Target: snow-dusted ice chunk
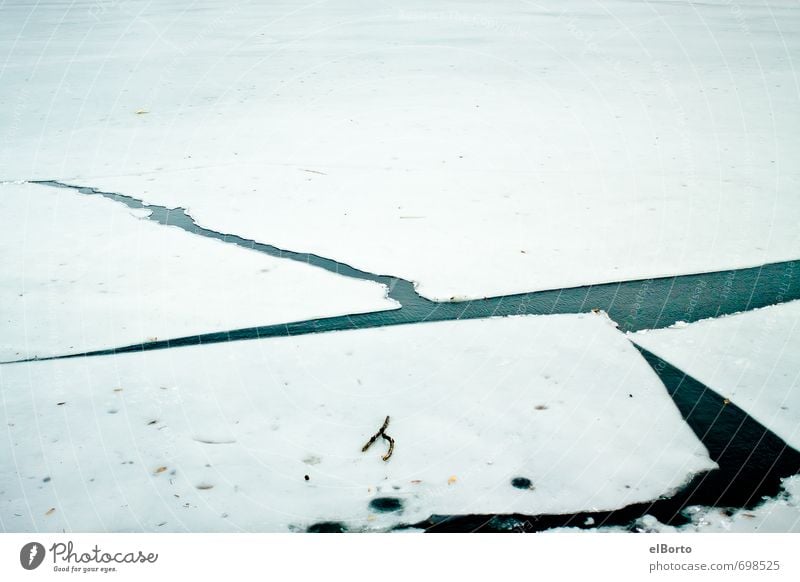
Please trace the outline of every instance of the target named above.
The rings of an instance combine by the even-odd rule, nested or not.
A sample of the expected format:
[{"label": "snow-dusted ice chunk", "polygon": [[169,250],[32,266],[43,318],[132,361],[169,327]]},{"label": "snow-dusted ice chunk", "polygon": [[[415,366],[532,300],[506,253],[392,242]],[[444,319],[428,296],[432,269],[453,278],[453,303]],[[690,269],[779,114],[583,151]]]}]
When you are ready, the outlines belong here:
[{"label": "snow-dusted ice chunk", "polygon": [[4,179],[58,179],[128,194],[157,204],[188,207],[202,226],[340,260],[366,270],[418,281],[420,293],[431,298],[478,297],[594,283],[744,267],[800,257],[800,209],[800,103],[792,55],[800,53],[800,6],[795,2],[655,2],[560,0],[533,4],[519,0],[405,0],[400,4],[363,0],[332,0],[299,6],[284,2],[193,2],[191,10],[177,9],[173,2],[66,0],[43,3],[3,3],[0,11],[0,177]]},{"label": "snow-dusted ice chunk", "polygon": [[72,191],[29,184],[2,184],[0,192],[0,361],[80,352],[202,333],[351,313],[397,308],[396,302],[386,298],[386,288],[378,283],[349,279],[302,264],[276,258],[142,219],[148,211],[130,209],[98,196],[84,196]]},{"label": "snow-dusted ice chunk", "polygon": [[800,300],[715,319],[708,319],[675,328],[639,332],[629,335],[635,342],[694,377],[733,402],[796,449],[800,450]]},{"label": "snow-dusted ice chunk", "polygon": [[[695,474],[715,467],[706,450],[682,419],[654,372],[608,319],[593,315],[515,317],[369,329],[114,356],[18,364],[0,367],[1,412],[0,451],[0,516],[9,530],[227,530],[280,531],[313,528],[383,529],[399,523],[414,523],[435,514],[505,513],[539,514],[612,509],[670,494]],[[361,448],[387,417],[391,417],[386,433],[396,441],[392,457],[385,462],[388,443],[380,438],[364,453]]]}]

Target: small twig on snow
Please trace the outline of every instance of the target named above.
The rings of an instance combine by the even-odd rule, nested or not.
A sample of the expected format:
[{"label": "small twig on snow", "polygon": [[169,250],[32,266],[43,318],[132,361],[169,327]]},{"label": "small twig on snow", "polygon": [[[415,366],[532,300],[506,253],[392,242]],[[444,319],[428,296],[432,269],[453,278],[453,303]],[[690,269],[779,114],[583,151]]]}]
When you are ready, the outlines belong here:
[{"label": "small twig on snow", "polygon": [[392,454],[394,449],[395,442],[393,438],[383,433],[383,438],[389,442],[389,447],[387,453],[381,458],[385,461],[388,461]]},{"label": "small twig on snow", "polygon": [[366,452],[371,445],[380,437],[382,437],[389,442],[389,448],[387,454],[382,457],[383,461],[388,461],[392,454],[394,449],[394,439],[386,434],[385,431],[388,426],[390,420],[390,416],[387,416],[381,428],[369,440],[362,448],[362,452]]}]

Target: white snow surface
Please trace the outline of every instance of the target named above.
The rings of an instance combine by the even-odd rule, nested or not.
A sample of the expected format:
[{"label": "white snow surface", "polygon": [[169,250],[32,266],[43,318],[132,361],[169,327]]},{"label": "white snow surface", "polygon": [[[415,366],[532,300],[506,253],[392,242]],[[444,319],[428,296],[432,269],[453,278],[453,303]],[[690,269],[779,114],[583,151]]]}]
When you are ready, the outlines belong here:
[{"label": "white snow surface", "polygon": [[[414,523],[433,514],[510,513],[538,514],[611,509],[669,494],[695,474],[715,467],[704,447],[686,425],[654,372],[607,318],[594,315],[523,316],[350,331],[102,357],[17,364],[0,367],[0,465],[0,523],[6,531],[281,531],[302,530],[320,522],[337,521],[354,530],[385,529],[399,523]],[[388,463],[381,459],[388,446],[381,439],[364,454],[360,449],[388,415],[392,418],[386,431],[397,443]],[[397,511],[377,512],[375,499],[399,499]],[[530,478],[532,488],[512,488],[513,478]]]},{"label": "white snow surface", "polygon": [[67,190],[31,184],[2,184],[0,192],[0,361],[74,353],[210,332],[351,313],[397,308],[396,302],[387,298],[385,285],[350,279],[290,260],[283,260],[145,220],[150,211],[129,209],[120,203]]},{"label": "white snow surface", "polygon": [[743,267],[800,257],[800,164],[800,93],[794,60],[800,49],[800,4],[786,0],[742,4],[719,0],[700,3],[561,0],[551,2],[410,0],[401,4],[360,0],[331,0],[300,5],[286,2],[179,2],[67,0],[44,3],[3,2],[0,17],[0,179],[59,179],[116,191],[170,206],[186,206],[202,225],[291,249],[333,257],[367,270],[401,276],[419,283],[420,292],[429,298],[474,297],[653,276]]},{"label": "white snow surface", "polygon": [[683,327],[639,332],[628,335],[632,340],[679,368],[733,402],[796,449],[800,450],[800,301],[793,301],[730,316],[703,320]]}]

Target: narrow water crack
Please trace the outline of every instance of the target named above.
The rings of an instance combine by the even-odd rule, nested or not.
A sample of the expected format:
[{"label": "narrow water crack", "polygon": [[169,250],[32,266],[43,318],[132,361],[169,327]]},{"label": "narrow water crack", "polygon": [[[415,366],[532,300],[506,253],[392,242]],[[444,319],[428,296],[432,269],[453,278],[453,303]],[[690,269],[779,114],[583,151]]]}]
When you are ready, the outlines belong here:
[{"label": "narrow water crack", "polygon": [[84,195],[99,196],[122,204],[132,209],[143,209],[151,212],[146,218],[162,225],[178,227],[187,232],[260,252],[276,258],[286,259],[311,265],[345,277],[376,282],[387,287],[387,295],[401,304],[415,298],[420,298],[411,282],[395,277],[370,273],[335,260],[310,253],[296,252],[241,237],[237,235],[218,232],[198,225],[193,217],[182,207],[168,208],[164,206],[146,204],[142,200],[123,194],[102,191],[95,188],[70,184],[53,180],[32,181],[28,183],[71,190]]},{"label": "narrow water crack", "polygon": [[127,353],[254,339],[260,339],[436,321],[459,320],[526,314],[544,315],[585,313],[595,309],[605,310],[623,331],[664,328],[679,321],[690,322],[759,308],[800,298],[800,287],[795,276],[800,270],[800,260],[772,263],[756,267],[532,292],[463,301],[443,302],[431,301],[419,295],[411,281],[395,276],[374,274],[320,255],[291,251],[231,234],[221,233],[198,225],[185,209],[151,205],[130,196],[52,180],[29,183],[72,190],[85,195],[99,196],[124,204],[130,208],[150,210],[149,219],[163,225],[176,226],[188,232],[264,253],[271,256],[300,262],[351,278],[376,282],[386,286],[388,296],[401,304],[400,309],[347,315],[228,330],[115,347],[80,353],[9,361],[2,364]]}]

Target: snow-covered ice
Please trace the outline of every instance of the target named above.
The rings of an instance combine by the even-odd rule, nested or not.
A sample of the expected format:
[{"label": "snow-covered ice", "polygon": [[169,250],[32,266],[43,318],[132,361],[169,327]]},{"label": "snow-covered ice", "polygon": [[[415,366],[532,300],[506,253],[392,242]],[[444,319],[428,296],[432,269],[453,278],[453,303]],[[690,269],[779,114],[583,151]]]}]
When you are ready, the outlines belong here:
[{"label": "snow-covered ice", "polygon": [[[0,519],[5,530],[285,531],[334,520],[354,529],[382,529],[398,523],[413,523],[434,514],[509,513],[539,514],[611,509],[668,495],[697,473],[716,466],[681,417],[655,373],[607,317],[592,315],[526,316],[369,329],[110,356],[0,366],[0,442]],[[382,461],[387,445],[380,440],[364,454],[360,448],[390,415],[387,432],[397,443],[391,459]]]},{"label": "snow-covered ice", "polygon": [[477,297],[626,279],[750,266],[800,257],[800,164],[800,101],[793,58],[800,48],[800,5],[774,0],[762,3],[561,0],[557,2],[408,0],[401,5],[362,0],[334,0],[307,4],[196,1],[189,8],[176,2],[74,0],[48,3],[2,3],[0,17],[0,179],[60,179],[128,194],[167,206],[187,206],[201,225],[288,248],[329,256],[365,269],[418,281],[421,294],[432,298]]},{"label": "snow-covered ice", "polygon": [[397,308],[396,302],[386,298],[386,287],[375,282],[350,279],[296,262],[276,258],[142,219],[149,211],[129,209],[119,203],[96,196],[86,196],[67,190],[29,184],[2,184],[0,192],[0,361],[74,353],[210,332],[344,314]]},{"label": "snow-covered ice", "polygon": [[704,320],[680,327],[638,332],[629,336],[634,341],[729,399],[796,449],[800,450],[800,364],[798,359],[800,352],[800,300],[724,317]]},{"label": "snow-covered ice", "polygon": [[[302,6],[289,3],[59,0],[35,3],[15,1],[0,4],[0,361],[98,349],[192,334],[398,307],[377,283],[353,280],[144,221],[144,214],[96,196],[13,182],[49,179],[126,194],[149,203],[184,207],[202,226],[414,281],[423,296],[445,300],[740,267],[800,258],[800,93],[793,57],[800,48],[800,6],[795,2],[552,1],[407,0],[400,5],[363,0],[330,0]],[[334,520],[352,529],[383,529],[443,513],[560,513],[611,509],[668,495],[694,475],[715,466],[635,347],[602,315],[566,315],[443,322],[0,367],[0,529],[16,531],[286,531]],[[798,303],[629,337],[726,396],[799,449]],[[796,531],[796,478],[786,480],[787,493],[749,513],[698,508],[692,528]],[[388,415],[397,450],[386,463],[382,439],[363,455],[359,448]]]}]

